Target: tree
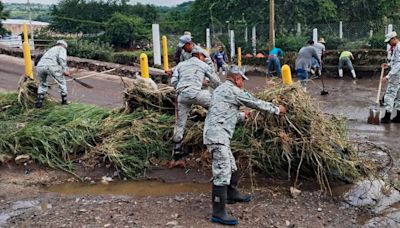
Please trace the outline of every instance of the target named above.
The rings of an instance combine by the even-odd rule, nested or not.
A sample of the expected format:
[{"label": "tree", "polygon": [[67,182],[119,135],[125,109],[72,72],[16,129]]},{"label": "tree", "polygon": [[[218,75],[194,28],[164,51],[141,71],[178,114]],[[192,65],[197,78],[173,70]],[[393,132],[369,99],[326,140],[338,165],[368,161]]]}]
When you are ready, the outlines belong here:
[{"label": "tree", "polygon": [[0,0],[0,35],[3,35],[8,33],[9,32],[2,27],[1,20],[6,20],[9,16],[9,12],[4,10],[4,7],[2,2]]},{"label": "tree", "polygon": [[121,47],[132,47],[134,42],[135,41],[139,41],[143,39],[148,39],[150,31],[145,27],[143,19],[133,16],[129,17],[120,13],[115,13],[110,19],[107,23],[106,28],[105,35],[111,44]]}]

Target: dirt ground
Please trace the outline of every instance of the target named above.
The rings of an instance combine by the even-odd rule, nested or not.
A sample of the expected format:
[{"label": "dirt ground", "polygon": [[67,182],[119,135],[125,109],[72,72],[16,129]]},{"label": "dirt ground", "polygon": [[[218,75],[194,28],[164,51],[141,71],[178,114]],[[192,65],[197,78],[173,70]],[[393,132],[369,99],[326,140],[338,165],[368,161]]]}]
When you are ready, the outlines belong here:
[{"label": "dirt ground", "polygon": [[[29,164],[29,174],[25,175],[23,166],[7,165],[0,166],[0,227],[219,227],[209,222],[211,210],[210,193],[210,173],[184,169],[158,170],[148,173],[147,177],[153,180],[136,182],[126,181],[101,183],[102,176],[108,175],[113,170],[81,170],[87,176],[85,184],[77,184],[74,178],[62,172]],[[259,179],[251,188],[248,184],[241,184],[241,189],[255,197],[251,203],[230,205],[227,207],[239,220],[239,227],[360,227],[372,216],[367,212],[345,204],[340,197],[344,190],[343,186],[333,186],[334,197],[322,193],[315,187],[316,183],[305,183],[299,188],[303,191],[297,199],[292,198],[289,191],[290,183],[284,180]],[[349,79],[340,80],[332,78],[325,81],[330,95],[320,96],[320,80],[315,80],[309,84],[309,91],[316,99],[324,112],[342,115],[348,118],[348,131],[351,140],[372,142],[387,148],[393,152],[393,167],[390,174],[394,180],[399,179],[399,125],[394,124],[375,126],[366,124],[369,106],[373,103],[377,86],[375,77],[353,81]],[[84,82],[90,82],[98,89],[92,90],[85,89],[71,83],[71,100],[113,108],[120,105],[122,87],[119,77],[112,76],[104,77],[99,76]],[[0,89],[13,90],[22,72],[21,64],[22,60],[0,56]],[[253,90],[265,84],[265,77],[251,76],[246,88]],[[58,93],[54,88],[51,93]]]},{"label": "dirt ground", "polygon": [[[76,181],[64,173],[49,169],[31,167],[29,175],[23,175],[24,171],[22,167],[12,167],[0,168],[0,226],[9,227],[218,227],[209,222],[211,210],[210,196],[209,189],[211,184],[206,182],[207,178],[189,174],[189,179],[184,169],[167,170],[153,174],[152,178],[157,178],[159,181],[158,186],[169,186],[173,180],[182,183],[180,176],[185,175],[187,180],[201,180],[202,184],[183,189],[187,192],[174,192],[175,190],[147,194],[146,190],[153,186],[149,186],[142,189],[142,196],[122,195],[113,194],[117,189],[110,187],[117,183],[102,184],[102,183],[93,184],[94,188],[103,188],[103,192],[88,195],[82,194],[55,193],[47,191],[48,187],[67,182],[69,186],[76,187],[80,185],[72,184]],[[262,180],[253,190],[247,187],[244,191],[252,194],[255,198],[251,203],[230,205],[228,207],[231,212],[238,217],[240,223],[239,227],[355,227],[366,217],[364,213],[341,202],[340,198],[332,197],[315,190],[304,190],[298,198],[294,199],[290,196],[288,184],[283,181]],[[138,185],[133,182],[127,181],[132,191]],[[1,224],[5,216],[10,216],[6,223]],[[171,175],[176,177],[171,180]],[[191,181],[186,184],[191,185]]]}]

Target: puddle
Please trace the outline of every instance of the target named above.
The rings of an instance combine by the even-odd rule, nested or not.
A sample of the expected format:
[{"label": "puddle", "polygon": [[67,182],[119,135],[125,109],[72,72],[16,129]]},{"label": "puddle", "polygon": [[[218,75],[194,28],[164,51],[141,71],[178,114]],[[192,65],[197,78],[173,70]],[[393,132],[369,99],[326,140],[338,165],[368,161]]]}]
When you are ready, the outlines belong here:
[{"label": "puddle", "polygon": [[173,195],[179,193],[206,193],[210,192],[211,184],[197,183],[165,183],[157,181],[128,181],[126,182],[111,182],[108,184],[100,184],[102,183],[95,184],[73,183],[68,183],[57,185],[52,186],[46,189],[47,191],[54,192],[66,195],[121,195],[144,196],[162,196]]}]

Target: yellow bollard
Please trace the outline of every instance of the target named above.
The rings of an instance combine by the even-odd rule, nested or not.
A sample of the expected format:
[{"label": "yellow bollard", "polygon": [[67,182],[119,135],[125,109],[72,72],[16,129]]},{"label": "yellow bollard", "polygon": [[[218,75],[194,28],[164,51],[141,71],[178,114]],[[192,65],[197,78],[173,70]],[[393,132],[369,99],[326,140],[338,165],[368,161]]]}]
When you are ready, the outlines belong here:
[{"label": "yellow bollard", "polygon": [[292,85],[293,81],[292,80],[291,70],[289,66],[289,65],[286,64],[282,66],[282,79],[284,84],[287,85]]},{"label": "yellow bollard", "polygon": [[140,62],[141,74],[142,78],[144,78],[148,79],[149,77],[149,73],[148,58],[146,54],[144,53],[143,52],[140,56]]},{"label": "yellow bollard", "polygon": [[163,60],[164,70],[165,72],[169,71],[168,54],[167,38],[166,36],[162,36],[162,40],[163,52]]},{"label": "yellow bollard", "polygon": [[24,37],[23,48],[23,52],[25,67],[25,75],[31,79],[33,79],[32,61],[31,58],[30,48],[28,38],[28,31],[26,23],[24,23],[23,28]]},{"label": "yellow bollard", "polygon": [[239,67],[242,66],[242,56],[241,47],[238,47],[238,65]]}]

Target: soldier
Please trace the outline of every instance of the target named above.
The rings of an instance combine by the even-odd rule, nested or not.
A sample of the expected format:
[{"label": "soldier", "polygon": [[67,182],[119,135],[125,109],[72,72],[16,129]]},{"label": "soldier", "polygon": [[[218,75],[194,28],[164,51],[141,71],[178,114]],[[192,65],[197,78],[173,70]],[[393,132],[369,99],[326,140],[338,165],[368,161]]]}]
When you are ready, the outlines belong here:
[{"label": "soldier", "polygon": [[41,58],[37,65],[37,69],[39,81],[38,95],[36,105],[35,103],[36,108],[41,108],[43,105],[44,96],[47,91],[48,87],[47,82],[47,77],[50,76],[56,81],[59,86],[61,96],[63,105],[67,105],[67,89],[66,82],[64,76],[70,76],[67,65],[67,50],[68,44],[63,40],[59,40],[54,47],[50,48]]},{"label": "soldier", "polygon": [[219,78],[211,67],[204,62],[207,55],[207,52],[203,49],[195,45],[191,51],[193,57],[186,61],[179,63],[175,69],[170,83],[176,88],[177,94],[177,118],[174,130],[173,143],[174,141],[173,159],[178,160],[187,154],[182,149],[182,144],[183,136],[188,114],[192,105],[194,104],[204,106],[202,107],[208,108],[211,101],[211,93],[207,90],[202,89],[203,85],[209,83],[204,79],[208,78],[212,81],[211,86],[217,87],[221,83]]},{"label": "soldier", "polygon": [[[185,35],[181,37],[180,37],[178,46],[181,47],[182,47],[183,50],[180,57],[180,62],[185,61],[191,58],[192,56],[192,49],[198,46],[193,43],[192,38],[190,35]],[[214,71],[215,69],[215,68],[212,60],[208,52],[204,51],[205,57],[205,63],[207,63]]]},{"label": "soldier", "polygon": [[241,105],[276,114],[284,114],[287,110],[282,106],[278,107],[270,103],[255,98],[243,90],[244,80],[248,80],[243,71],[237,65],[233,65],[228,68],[227,79],[225,82],[215,89],[211,101],[211,105],[205,121],[203,136],[204,143],[212,155],[213,160],[212,167],[213,177],[212,200],[213,209],[211,221],[227,225],[234,225],[238,223],[237,219],[225,212],[225,203],[248,202],[251,200],[251,196],[242,194],[239,192],[237,187],[240,175],[237,169],[236,163],[230,148],[230,141],[234,132],[237,121],[243,121],[250,116],[250,112],[240,112],[239,109]]},{"label": "soldier", "polygon": [[[389,65],[383,64],[383,67],[388,68],[386,67],[390,66],[391,70],[386,76],[382,78],[382,82],[387,83],[388,81],[388,85],[384,96],[385,116],[381,119],[381,123],[389,123],[390,121],[395,123],[400,123],[400,42],[397,36],[396,32],[392,32],[386,35],[385,42],[389,44],[394,48],[392,53],[391,60]],[[393,108],[395,108],[397,111],[396,117],[390,120],[391,114]]]}]

